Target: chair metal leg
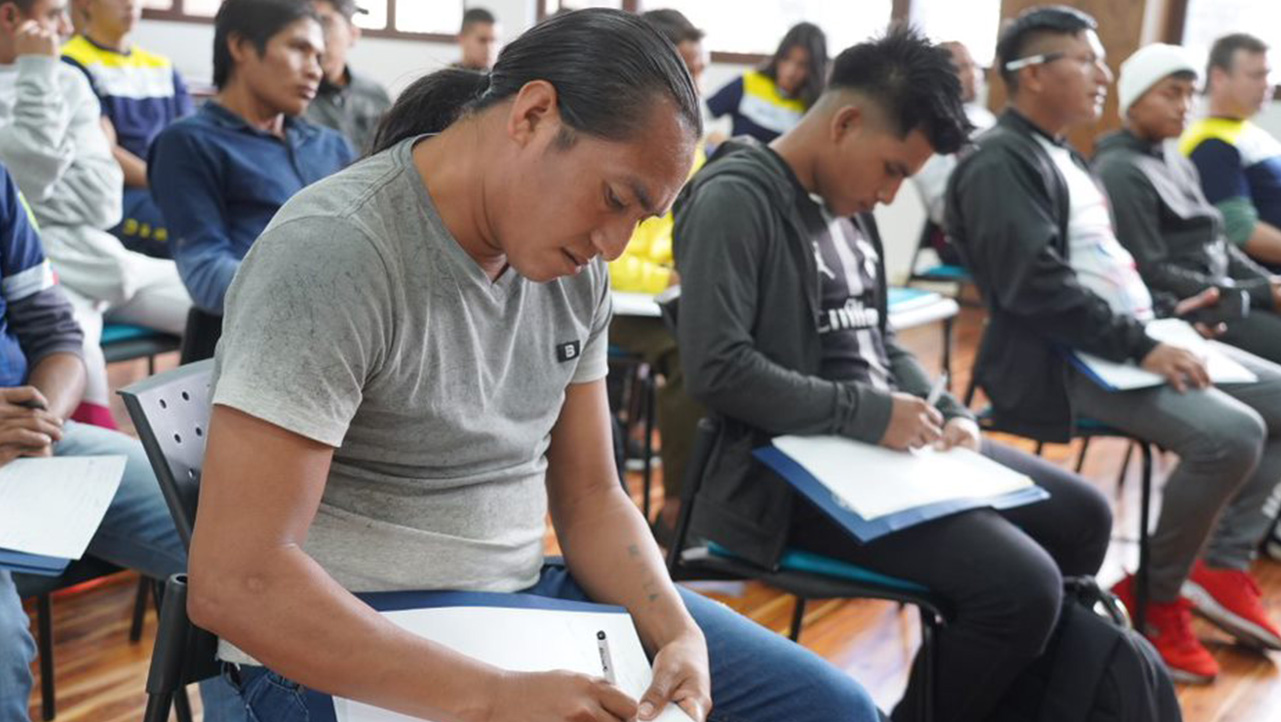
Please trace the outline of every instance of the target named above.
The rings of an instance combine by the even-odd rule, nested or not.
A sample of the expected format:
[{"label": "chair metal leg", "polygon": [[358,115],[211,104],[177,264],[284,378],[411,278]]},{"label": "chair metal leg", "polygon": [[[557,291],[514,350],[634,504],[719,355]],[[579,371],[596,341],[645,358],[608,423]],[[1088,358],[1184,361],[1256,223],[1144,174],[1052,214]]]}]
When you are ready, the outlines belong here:
[{"label": "chair metal leg", "polygon": [[1034,454],[1039,457],[1043,454],[1044,443],[1038,440],[1035,445],[1035,449]]},{"label": "chair metal leg", "polygon": [[155,354],[147,357],[148,376],[154,376],[156,371]]},{"label": "chair metal leg", "polygon": [[1149,564],[1150,560],[1149,525],[1152,485],[1153,452],[1150,443],[1139,442],[1142,459],[1141,495],[1139,533],[1139,565],[1136,575],[1136,610],[1132,610],[1135,629],[1141,633],[1145,630],[1146,612],[1149,590]]},{"label": "chair metal leg", "polygon": [[193,722],[193,717],[190,705],[187,689],[183,687],[174,692],[172,700],[176,717],[179,722]]},{"label": "chair metal leg", "polygon": [[1082,444],[1074,469],[1077,474],[1080,474],[1083,468],[1092,437],[1086,436],[1082,438]]},{"label": "chair metal leg", "polygon": [[801,633],[807,600],[801,596],[796,596],[795,601],[789,634],[789,638],[794,642],[799,642],[799,638]]},{"label": "chair metal leg", "polygon": [[952,389],[952,339],[955,316],[943,320],[942,329],[943,336],[942,341],[943,345],[942,352],[942,371],[946,378],[946,390],[950,393]]},{"label": "chair metal leg", "polygon": [[1131,442],[1127,447],[1122,462],[1118,477],[1116,492],[1118,498],[1120,498],[1124,489],[1127,473],[1132,457],[1134,448],[1137,442]]},{"label": "chair metal leg", "polygon": [[48,722],[56,717],[54,666],[54,647],[53,643],[51,597],[48,593],[37,596],[37,611],[38,643],[40,662],[42,709],[42,720]]},{"label": "chair metal leg", "polygon": [[138,643],[141,638],[148,601],[148,595],[152,593],[151,582],[146,576],[140,577],[135,599],[129,636],[130,643]]},{"label": "chair metal leg", "polygon": [[924,722],[932,722],[934,715],[935,694],[937,681],[936,676],[937,672],[935,654],[936,633],[934,615],[926,609],[919,607],[921,628],[921,647],[920,651],[921,663],[920,672],[922,676],[920,687],[922,691],[919,699],[920,709],[920,719]]},{"label": "chair metal leg", "polygon": [[651,497],[653,470],[652,466],[653,458],[653,438],[656,412],[656,385],[654,377],[654,369],[651,365],[647,370],[647,374],[643,387],[644,397],[644,430],[645,434],[643,448],[644,457],[643,470],[643,496],[642,507],[644,516],[647,522],[651,519]]},{"label": "chair metal leg", "polygon": [[148,698],[144,714],[143,722],[168,722],[171,705],[171,699],[169,695],[165,694],[150,694]]}]

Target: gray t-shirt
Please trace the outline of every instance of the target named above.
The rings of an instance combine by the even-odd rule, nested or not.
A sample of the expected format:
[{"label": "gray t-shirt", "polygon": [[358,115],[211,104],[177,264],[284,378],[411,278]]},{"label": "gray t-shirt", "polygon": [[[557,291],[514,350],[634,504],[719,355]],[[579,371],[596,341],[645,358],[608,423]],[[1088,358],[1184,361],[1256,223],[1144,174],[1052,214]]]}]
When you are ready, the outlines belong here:
[{"label": "gray t-shirt", "polygon": [[540,284],[522,278],[510,267],[493,283],[446,230],[412,161],[413,138],[307,188],[284,205],[245,258],[228,293],[223,336],[217,351],[214,403],[231,407],[337,449],[320,507],[304,549],[348,590],[455,589],[508,592],[535,584],[542,564],[546,513],[545,454],[569,384],[595,381],[605,376],[610,299],[605,262],[595,259],[581,274]]}]

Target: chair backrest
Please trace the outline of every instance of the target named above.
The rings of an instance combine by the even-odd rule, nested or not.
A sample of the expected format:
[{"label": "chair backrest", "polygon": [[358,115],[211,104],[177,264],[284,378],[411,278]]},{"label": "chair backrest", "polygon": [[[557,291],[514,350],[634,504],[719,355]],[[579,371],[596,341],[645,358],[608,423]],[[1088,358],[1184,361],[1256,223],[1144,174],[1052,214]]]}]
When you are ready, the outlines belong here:
[{"label": "chair backrest", "polygon": [[199,485],[211,408],[213,360],[205,360],[156,375],[121,390],[121,395],[157,477],[182,541],[189,548],[195,521]]},{"label": "chair backrest", "polygon": [[206,312],[193,306],[189,311],[180,349],[180,363],[187,364],[205,360],[213,357],[222,332],[223,316]]},{"label": "chair backrest", "polygon": [[696,502],[720,427],[720,422],[714,417],[704,417],[698,423],[689,461],[686,466],[682,484],[681,505],[674,536],[669,549],[667,562],[670,574],[675,578],[684,552]]}]

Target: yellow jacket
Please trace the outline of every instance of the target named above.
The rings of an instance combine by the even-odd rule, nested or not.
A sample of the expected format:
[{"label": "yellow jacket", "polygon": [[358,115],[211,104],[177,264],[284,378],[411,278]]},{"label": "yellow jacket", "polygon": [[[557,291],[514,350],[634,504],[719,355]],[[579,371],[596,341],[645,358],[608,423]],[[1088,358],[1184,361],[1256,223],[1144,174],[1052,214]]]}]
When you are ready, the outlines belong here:
[{"label": "yellow jacket", "polygon": [[[623,254],[609,265],[611,284],[615,290],[656,294],[668,287],[673,269],[672,236],[674,225],[673,215],[670,211],[660,217],[650,218],[638,225]],[[701,145],[696,150],[693,166],[690,173],[691,178],[706,162],[706,155]]]}]

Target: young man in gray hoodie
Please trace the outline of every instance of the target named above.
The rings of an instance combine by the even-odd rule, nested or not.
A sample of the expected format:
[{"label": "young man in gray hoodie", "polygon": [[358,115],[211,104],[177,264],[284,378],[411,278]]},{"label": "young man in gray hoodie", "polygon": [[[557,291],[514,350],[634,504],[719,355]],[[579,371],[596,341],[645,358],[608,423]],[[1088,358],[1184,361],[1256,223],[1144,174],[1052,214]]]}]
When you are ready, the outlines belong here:
[{"label": "young man in gray hoodie", "polygon": [[[887,323],[884,259],[871,209],[894,198],[901,184],[935,152],[955,153],[970,132],[949,55],[911,31],[896,30],[880,40],[851,47],[835,59],[828,88],[797,126],[768,145],[728,141],[683,191],[675,205],[674,251],[682,285],[677,334],[689,393],[723,422],[710,456],[693,522],[693,532],[765,567],[774,567],[786,547],[810,550],[923,584],[953,604],[957,614],[939,635],[935,719],[955,722],[987,720],[1018,673],[1042,651],[1059,614],[1062,575],[1093,574],[1104,559],[1111,517],[1102,495],[1074,476],[1019,451],[983,441],[971,412],[948,394],[929,404],[930,381],[914,357],[898,345]],[[1053,496],[1047,501],[1004,512],[983,509],[956,514],[861,544],[752,458],[752,450],[780,434],[834,434],[898,450],[937,444],[973,449],[1032,477]],[[927,693],[922,675],[914,674],[893,720],[916,720],[918,695]]]},{"label": "young man in gray hoodie", "polygon": [[85,331],[85,355],[89,376],[82,419],[111,427],[105,367],[98,344],[104,313],[109,320],[140,325],[176,334],[182,333],[191,302],[172,261],[151,258],[125,249],[119,240],[108,232],[121,218],[123,174],[103,130],[101,106],[84,75],[59,59],[59,38],[69,33],[65,0],[0,0],[0,161],[8,166],[35,213],[53,266],[76,309],[77,320]]}]

